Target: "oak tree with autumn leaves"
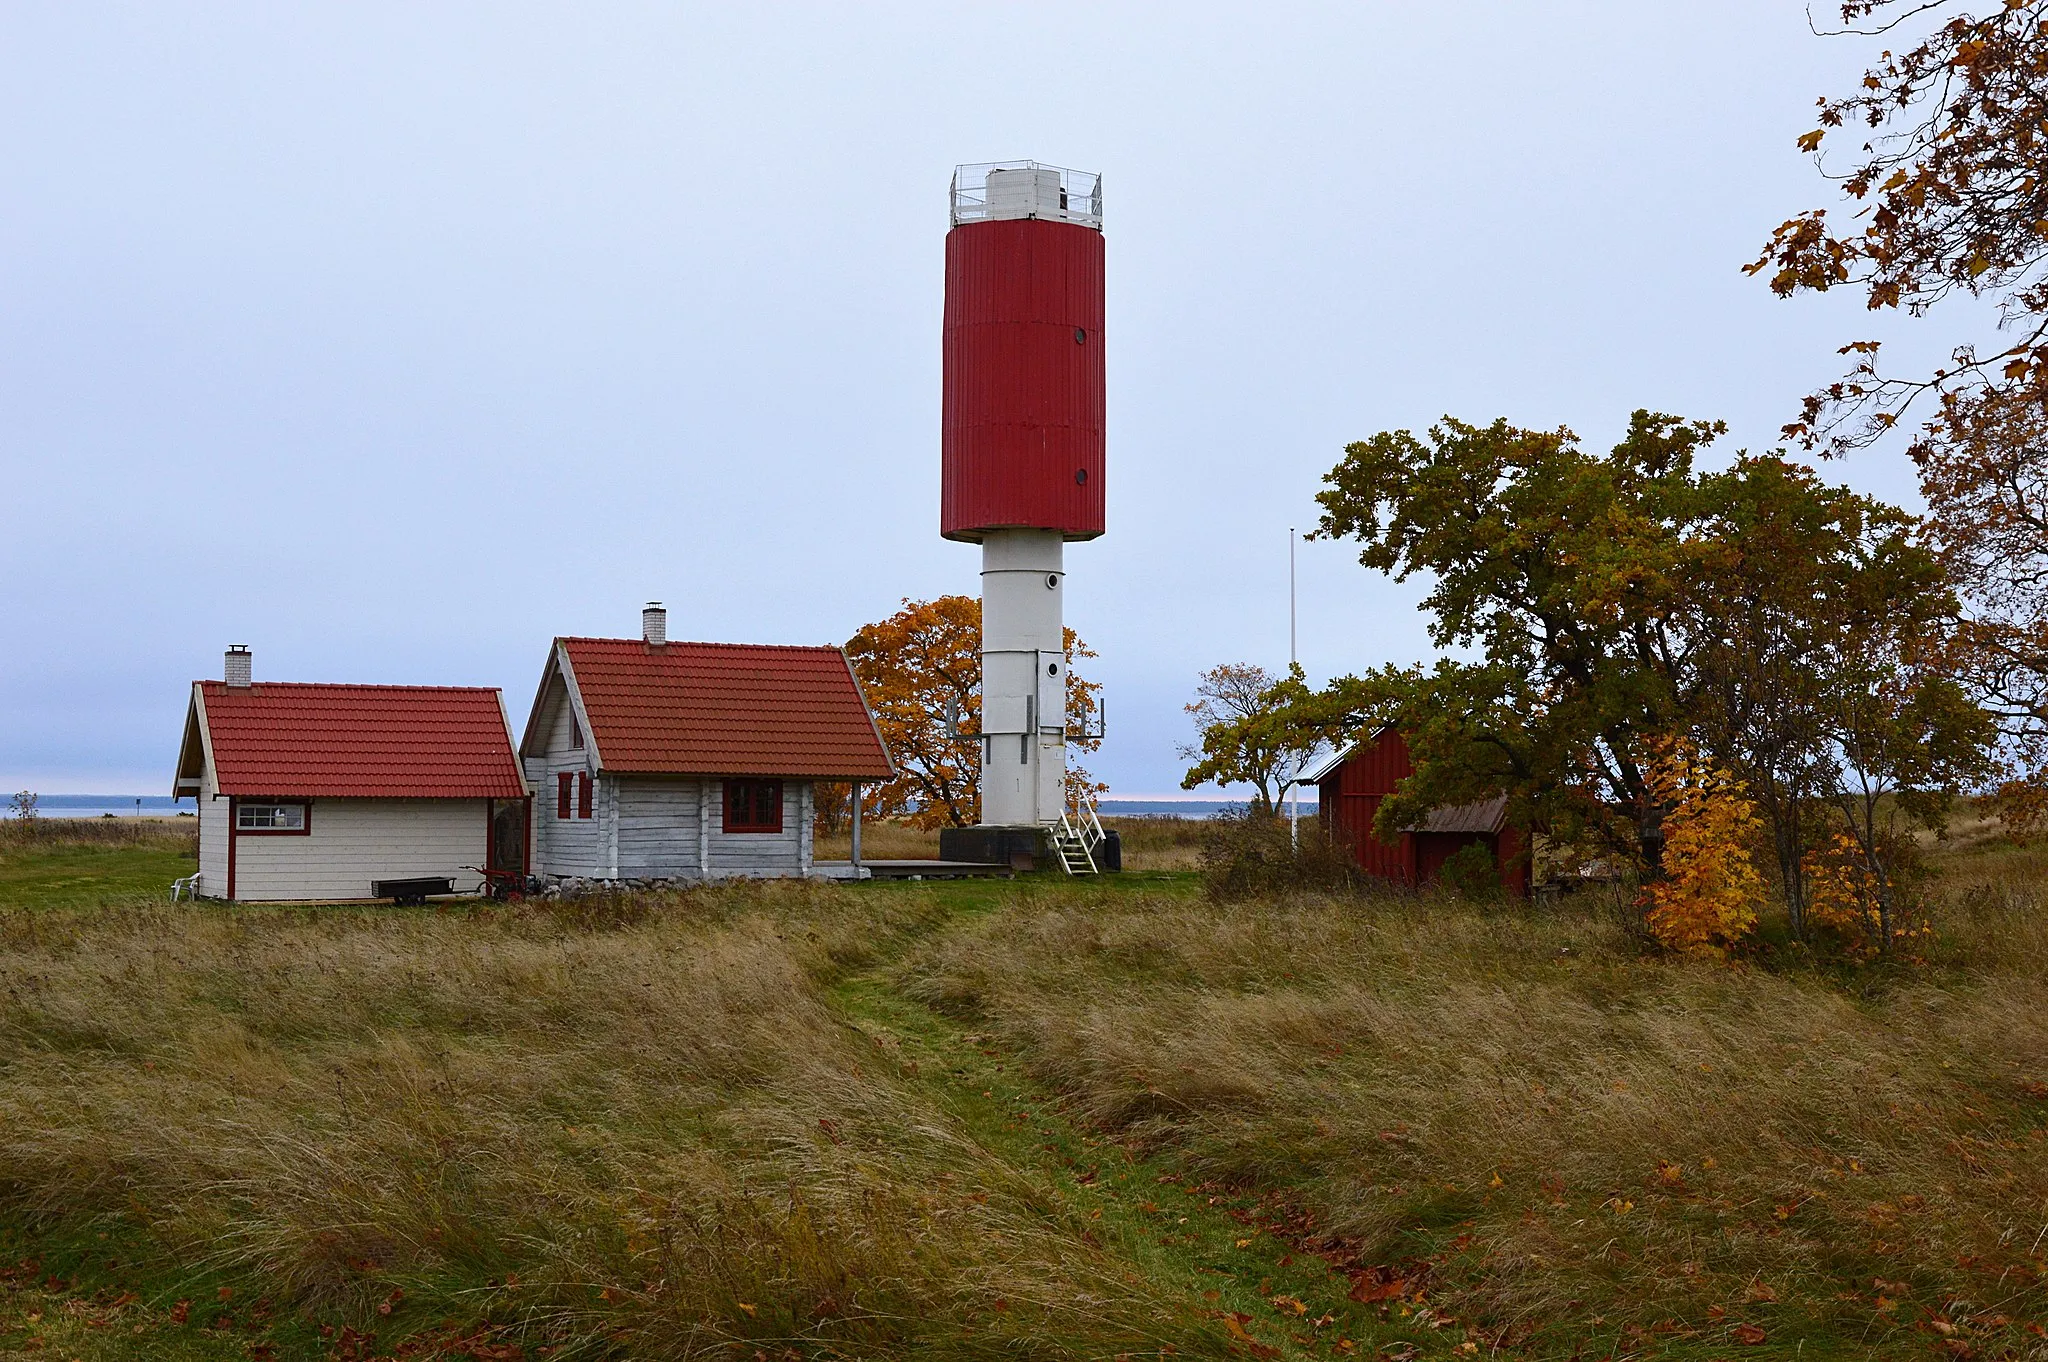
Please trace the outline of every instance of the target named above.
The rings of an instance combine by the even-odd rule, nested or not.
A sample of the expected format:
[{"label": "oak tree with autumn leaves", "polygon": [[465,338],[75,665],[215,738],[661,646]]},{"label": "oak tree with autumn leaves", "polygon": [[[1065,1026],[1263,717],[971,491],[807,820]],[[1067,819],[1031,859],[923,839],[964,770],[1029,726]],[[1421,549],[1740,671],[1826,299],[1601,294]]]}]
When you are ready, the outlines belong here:
[{"label": "oak tree with autumn leaves", "polygon": [[1444,420],[1422,437],[1396,430],[1353,444],[1325,480],[1318,536],[1355,540],[1363,564],[1400,578],[1422,574],[1438,661],[1341,678],[1303,702],[1302,724],[1351,733],[1389,724],[1404,733],[1417,770],[1378,811],[1378,835],[1390,838],[1432,809],[1506,795],[1512,818],[1557,843],[1592,844],[1640,865],[1667,926],[1659,933],[1688,949],[1723,949],[1740,931],[1735,860],[1747,866],[1752,828],[1776,859],[1794,936],[1806,936],[1804,889],[1812,847],[1840,831],[1858,844],[1875,879],[1890,876],[1902,843],[1879,824],[1904,818],[1939,823],[1948,799],[1981,777],[1991,733],[1988,716],[1944,665],[1945,626],[1956,608],[1950,571],[1909,514],[1825,481],[1779,454],[1740,454],[1720,472],[1696,467],[1723,427],[1639,410],[1608,454],[1587,452],[1572,433]]},{"label": "oak tree with autumn leaves", "polygon": [[1403,733],[1418,769],[1378,813],[1381,836],[1390,837],[1433,809],[1508,795],[1514,818],[1567,840],[1598,840],[1657,869],[1662,857],[1664,806],[1650,794],[1642,757],[1644,739],[1674,731],[1698,701],[1697,636],[1688,628],[1683,602],[1702,508],[1693,456],[1722,432],[1718,425],[1638,411],[1622,441],[1605,457],[1585,451],[1571,430],[1522,430],[1501,419],[1483,427],[1447,417],[1422,438],[1402,429],[1353,443],[1326,478],[1315,537],[1354,539],[1363,565],[1401,579],[1422,574],[1431,584],[1423,603],[1433,641],[1457,655],[1335,680],[1321,699],[1331,726],[1362,730],[1389,723]]},{"label": "oak tree with autumn leaves", "polygon": [[[844,646],[899,773],[893,781],[863,786],[863,810],[866,815],[901,819],[924,830],[978,822],[978,714],[981,673],[981,604],[976,598],[949,594],[929,601],[904,600],[895,615],[862,627]],[[1076,671],[1075,661],[1096,656],[1069,627],[1064,636],[1068,670],[1067,715],[1069,746],[1093,752],[1100,741],[1081,736],[1101,688]],[[1070,761],[1067,776],[1069,799],[1091,796],[1105,789],[1085,769]]]},{"label": "oak tree with autumn leaves", "polygon": [[1965,317],[1954,299],[1992,303],[1996,328],[1958,337],[1947,362],[1920,373],[1885,366],[1878,341],[1848,339],[1849,373],[1807,397],[1785,435],[1833,457],[1903,433],[1929,507],[1924,520],[1826,483],[1781,455],[1740,456],[1726,473],[1698,475],[1692,462],[1722,428],[1639,412],[1608,459],[1581,454],[1571,434],[1444,421],[1424,440],[1396,431],[1353,445],[1327,479],[1321,534],[1357,539],[1366,566],[1429,579],[1434,638],[1461,656],[1339,680],[1317,699],[1327,718],[1401,726],[1418,772],[1379,813],[1386,834],[1430,807],[1501,793],[1532,828],[1568,838],[1591,834],[1640,860],[1650,927],[1679,949],[1723,950],[1746,929],[1751,831],[1773,853],[1793,935],[1830,931],[1864,953],[1888,953],[1912,936],[1912,824],[1940,825],[1948,797],[1981,786],[2000,757],[2013,822],[2048,811],[2048,0],[1845,0],[1839,32],[1883,36],[1888,46],[1850,94],[1820,100],[1819,126],[1798,139],[1849,201],[1843,220],[1818,207],[1784,222],[1749,268],[1782,296],[1851,288],[1874,310]]}]

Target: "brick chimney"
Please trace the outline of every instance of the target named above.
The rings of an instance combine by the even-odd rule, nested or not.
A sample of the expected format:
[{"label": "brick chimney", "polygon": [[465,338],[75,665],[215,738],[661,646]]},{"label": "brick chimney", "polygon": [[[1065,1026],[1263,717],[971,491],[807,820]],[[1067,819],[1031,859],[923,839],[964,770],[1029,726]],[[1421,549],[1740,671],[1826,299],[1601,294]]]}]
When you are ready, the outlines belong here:
[{"label": "brick chimney", "polygon": [[229,687],[246,688],[253,684],[253,660],[250,648],[243,644],[230,645],[225,654],[224,680]]},{"label": "brick chimney", "polygon": [[643,607],[642,616],[643,641],[650,647],[664,647],[667,641],[666,610],[660,601],[649,602]]}]

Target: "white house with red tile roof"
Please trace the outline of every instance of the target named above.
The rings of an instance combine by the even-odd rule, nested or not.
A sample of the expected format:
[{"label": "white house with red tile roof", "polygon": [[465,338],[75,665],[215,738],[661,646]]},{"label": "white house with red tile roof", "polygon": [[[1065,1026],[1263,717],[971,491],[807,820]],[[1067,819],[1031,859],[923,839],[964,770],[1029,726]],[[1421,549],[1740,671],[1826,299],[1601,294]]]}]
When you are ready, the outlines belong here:
[{"label": "white house with red tile roof", "polygon": [[482,878],[473,867],[526,871],[530,802],[499,691],[489,688],[254,682],[250,651],[240,646],[228,651],[224,680],[194,682],[172,794],[197,797],[200,838],[199,896],[256,902],[372,899],[376,881],[446,878],[457,893],[475,891]]},{"label": "white house with red tile roof", "polygon": [[545,878],[622,883],[810,875],[813,871],[812,782],[885,780],[895,772],[850,664],[839,648],[668,642],[665,611],[656,603],[646,607],[641,639],[557,638],[551,648],[519,750],[534,798],[534,873]]}]

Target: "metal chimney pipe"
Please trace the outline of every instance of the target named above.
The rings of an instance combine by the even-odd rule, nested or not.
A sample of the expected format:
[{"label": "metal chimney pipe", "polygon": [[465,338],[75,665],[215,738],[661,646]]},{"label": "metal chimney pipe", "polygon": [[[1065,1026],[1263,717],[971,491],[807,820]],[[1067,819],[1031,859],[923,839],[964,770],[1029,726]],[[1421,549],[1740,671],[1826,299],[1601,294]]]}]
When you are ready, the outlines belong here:
[{"label": "metal chimney pipe", "polygon": [[643,641],[650,647],[664,647],[667,641],[666,614],[665,608],[660,601],[651,601],[644,606],[642,612]]},{"label": "metal chimney pipe", "polygon": [[253,682],[253,660],[250,648],[242,643],[229,646],[225,654],[224,676],[225,682],[230,688],[249,688]]}]

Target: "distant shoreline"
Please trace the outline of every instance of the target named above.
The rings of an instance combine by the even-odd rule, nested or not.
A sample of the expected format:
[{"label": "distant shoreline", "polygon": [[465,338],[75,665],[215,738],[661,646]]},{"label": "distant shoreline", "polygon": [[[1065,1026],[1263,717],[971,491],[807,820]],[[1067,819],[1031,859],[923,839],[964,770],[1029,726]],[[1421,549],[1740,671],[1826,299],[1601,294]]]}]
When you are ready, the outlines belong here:
[{"label": "distant shoreline", "polygon": [[[42,795],[38,802],[38,816],[54,819],[98,818],[105,816],[122,817],[167,818],[196,812],[196,802],[189,798],[177,802],[168,797],[108,794]],[[1103,816],[1205,819],[1246,808],[1246,800],[1119,799],[1111,796],[1100,801],[1099,811]],[[1313,815],[1317,807],[1315,801],[1304,799],[1300,811],[1305,815]]]},{"label": "distant shoreline", "polygon": [[[1099,801],[1098,810],[1102,816],[1129,817],[1162,817],[1196,819],[1209,819],[1226,813],[1242,811],[1249,805],[1246,800],[1160,800],[1120,799],[1109,797]],[[1304,815],[1313,815],[1318,807],[1315,801],[1304,798],[1299,808]]]},{"label": "distant shoreline", "polygon": [[[86,794],[82,795],[40,795],[37,802],[38,817],[54,819],[96,818],[110,815],[115,817],[170,818],[182,813],[188,815],[196,813],[196,801],[190,798],[177,802],[169,797],[108,794]],[[4,799],[0,799],[0,816],[4,816]]]}]

